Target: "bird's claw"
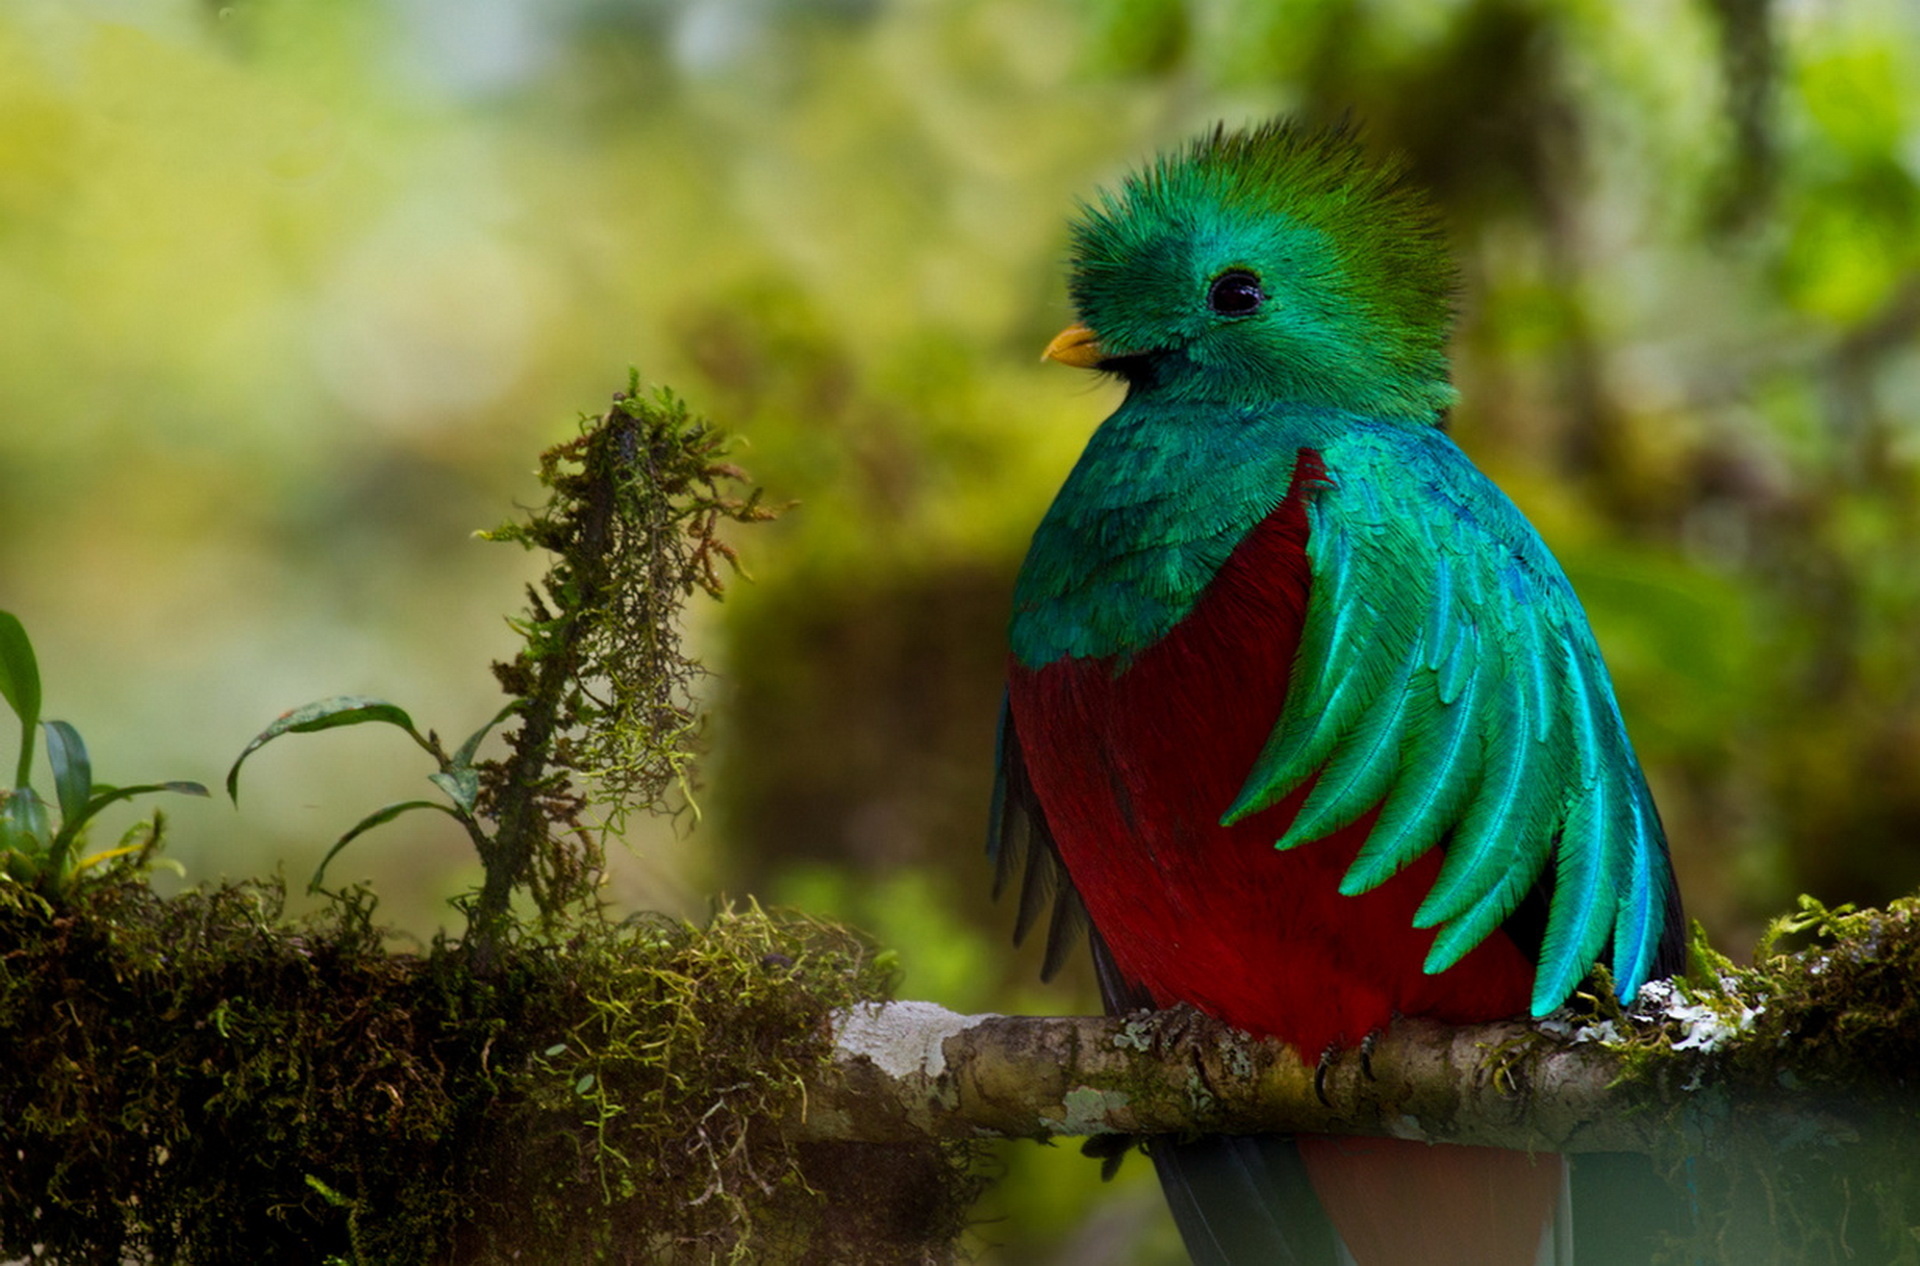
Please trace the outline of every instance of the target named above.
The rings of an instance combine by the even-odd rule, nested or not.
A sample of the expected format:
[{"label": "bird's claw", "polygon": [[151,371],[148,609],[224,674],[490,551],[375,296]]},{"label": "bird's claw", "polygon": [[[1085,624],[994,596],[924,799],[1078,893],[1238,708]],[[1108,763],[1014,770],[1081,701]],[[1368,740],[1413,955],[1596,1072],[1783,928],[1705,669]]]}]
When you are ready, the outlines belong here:
[{"label": "bird's claw", "polygon": [[1334,1106],[1326,1092],[1326,1079],[1339,1050],[1337,1043],[1330,1043],[1322,1052],[1314,1071],[1314,1088],[1316,1096],[1323,1106],[1330,1108]]}]

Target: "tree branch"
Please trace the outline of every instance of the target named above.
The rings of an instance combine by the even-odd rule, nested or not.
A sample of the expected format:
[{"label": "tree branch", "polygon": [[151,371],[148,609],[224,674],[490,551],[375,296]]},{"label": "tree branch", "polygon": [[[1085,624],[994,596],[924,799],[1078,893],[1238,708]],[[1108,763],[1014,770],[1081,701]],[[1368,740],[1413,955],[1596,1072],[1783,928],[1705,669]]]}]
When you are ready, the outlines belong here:
[{"label": "tree branch", "polygon": [[1331,1054],[1318,1073],[1280,1043],[1251,1038],[1188,1009],[1113,1018],[964,1017],[927,1003],[895,1002],[841,1014],[832,1072],[809,1083],[801,1135],[877,1142],[925,1138],[1272,1131],[1375,1135],[1558,1152],[1620,1151],[1658,1153],[1691,1147],[1736,1107],[1748,1124],[1764,1126],[1769,1115],[1799,1138],[1853,1139],[1864,1124],[1867,1100],[1824,1078],[1820,1088],[1789,1093],[1790,1069],[1762,1085],[1730,1080],[1716,1040],[1672,1043],[1674,1014],[1639,1019],[1630,1027],[1642,1037],[1665,1030],[1667,1039],[1655,1060],[1649,1048],[1605,1044],[1563,1020],[1456,1028],[1422,1021],[1398,1021],[1370,1046]]}]

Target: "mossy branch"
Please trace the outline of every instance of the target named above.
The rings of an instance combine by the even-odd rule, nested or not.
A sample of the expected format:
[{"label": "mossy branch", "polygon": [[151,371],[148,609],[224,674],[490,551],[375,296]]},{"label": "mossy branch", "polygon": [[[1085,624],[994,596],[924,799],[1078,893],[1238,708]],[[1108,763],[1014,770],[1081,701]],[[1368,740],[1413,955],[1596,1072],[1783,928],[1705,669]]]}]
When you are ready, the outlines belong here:
[{"label": "mossy branch", "polygon": [[[1649,1155],[1674,1187],[1682,1223],[1665,1232],[1665,1262],[1920,1262],[1920,898],[1899,899],[1884,909],[1829,908],[1804,897],[1798,911],[1776,920],[1746,968],[1714,952],[1696,927],[1690,980],[1650,984],[1630,1011],[1611,1004],[1605,982],[1580,1000],[1582,1015],[1461,1028],[1401,1020],[1367,1045],[1314,1063],[1189,1011],[1062,1019],[956,1015],[919,1002],[849,1008],[837,1022],[834,1067],[808,1086],[805,1114],[790,1124],[801,1138],[860,1139],[1307,1133],[1384,1136],[1563,1153],[1632,1152]],[[1805,939],[1805,948],[1782,953],[1783,941]]]},{"label": "mossy branch", "polygon": [[[1639,1150],[1678,1166],[1696,1224],[1673,1261],[1911,1261],[1916,1197],[1914,1071],[1920,1055],[1920,899],[1866,912],[1811,904],[1777,923],[1753,968],[1737,968],[1698,942],[1694,985],[1647,994],[1633,1013],[1607,1008],[1598,989],[1585,1019],[1459,1029],[1404,1023],[1318,1067],[1189,1012],[1061,1019],[956,1016],[925,1003],[884,1004],[890,960],[847,932],[806,920],[723,910],[705,930],[668,920],[579,921],[565,943],[529,938],[506,946],[490,972],[449,943],[416,957],[383,950],[367,893],[349,890],[312,925],[287,926],[271,885],[162,899],[137,883],[82,888],[76,909],[59,911],[21,886],[0,886],[0,1037],[16,1055],[0,1072],[0,1100],[24,1107],[0,1126],[0,1253],[55,1261],[278,1261],[283,1246],[323,1244],[343,1260],[789,1260],[943,1260],[975,1189],[964,1141],[986,1136],[1282,1131],[1375,1134],[1570,1152]],[[1812,935],[1811,947],[1779,954],[1779,937]],[[1743,1232],[1770,1251],[1738,1252]]]},{"label": "mossy branch", "polygon": [[682,651],[680,617],[683,601],[697,589],[717,598],[723,591],[723,566],[738,568],[735,552],[718,534],[722,521],[751,522],[773,517],[756,491],[736,497],[728,489],[745,477],[726,460],[727,438],[667,391],[645,398],[635,377],[604,416],[585,420],[581,435],[542,454],[540,476],[552,499],[526,522],[509,524],[486,536],[548,550],[555,558],[543,581],[529,587],[527,616],[515,624],[526,644],[511,662],[494,666],[503,688],[518,700],[518,727],[507,735],[510,753],[504,761],[479,763],[478,809],[498,825],[481,848],[486,878],[470,912],[472,945],[483,958],[495,953],[511,927],[511,893],[526,885],[546,915],[591,891],[603,864],[597,829],[583,817],[590,803],[603,823],[617,826],[633,806],[661,807],[674,790],[686,791],[698,720],[691,688],[704,669]]},{"label": "mossy branch", "polygon": [[484,975],[459,945],[441,941],[419,956],[385,950],[369,892],[350,888],[307,921],[287,922],[278,884],[247,884],[165,898],[127,878],[79,887],[61,908],[22,885],[0,883],[0,1104],[0,1259],[53,1263],[398,1263],[822,1261],[853,1264],[940,1260],[977,1190],[964,1150],[936,1142],[859,1148],[787,1137],[779,1124],[797,1111],[805,1075],[826,1060],[834,1011],[886,996],[891,962],[847,929],[800,916],[722,907],[704,927],[662,917],[573,919],[564,943],[529,937],[505,946]]},{"label": "mossy branch", "polygon": [[[834,1072],[809,1092],[804,1132],[822,1137],[888,1138],[1230,1132],[1333,1132],[1562,1152],[1627,1151],[1674,1156],[1741,1135],[1821,1146],[1850,1142],[1893,1123],[1910,1130],[1920,1113],[1920,897],[1899,899],[1884,910],[1831,909],[1804,897],[1797,912],[1775,920],[1749,968],[1715,953],[1695,927],[1692,981],[1654,982],[1624,1011],[1603,987],[1576,999],[1585,1016],[1458,1027],[1402,1019],[1369,1043],[1310,1064],[1280,1044],[1249,1037],[1190,1010],[1060,1019],[956,1015],[920,1002],[846,1012],[838,1025]],[[1778,950],[1788,937],[1812,939],[1796,953]]]},{"label": "mossy branch", "polygon": [[1188,1009],[1113,1017],[961,1016],[926,1003],[900,1002],[850,1011],[837,1026],[834,1067],[809,1086],[800,1137],[876,1141],[933,1138],[1093,1136],[1102,1134],[1309,1133],[1395,1137],[1536,1151],[1677,1154],[1696,1144],[1733,1106],[1757,1123],[1841,1142],[1857,1137],[1874,1103],[1855,1086],[1826,1085],[1789,1094],[1774,1085],[1730,1086],[1719,1079],[1716,1053],[1675,1051],[1653,1071],[1632,1052],[1550,1021],[1454,1027],[1423,1021],[1397,1021],[1369,1047],[1336,1052],[1316,1066],[1280,1043],[1253,1038]]}]

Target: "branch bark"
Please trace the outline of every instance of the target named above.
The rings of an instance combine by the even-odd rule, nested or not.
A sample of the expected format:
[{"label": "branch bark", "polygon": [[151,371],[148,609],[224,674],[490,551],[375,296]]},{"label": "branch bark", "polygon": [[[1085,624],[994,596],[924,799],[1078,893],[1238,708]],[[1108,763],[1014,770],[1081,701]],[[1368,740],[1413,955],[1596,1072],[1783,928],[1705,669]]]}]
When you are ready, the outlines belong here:
[{"label": "branch bark", "polygon": [[1745,1124],[1764,1126],[1769,1114],[1796,1136],[1852,1140],[1863,1126],[1848,1110],[1856,1101],[1829,1082],[1816,1091],[1729,1084],[1711,1048],[1661,1051],[1655,1070],[1629,1077],[1629,1055],[1559,1021],[1498,1023],[1462,1028],[1417,1021],[1398,1021],[1364,1050],[1337,1051],[1317,1069],[1277,1042],[1254,1039],[1187,1009],[1122,1017],[1049,1018],[958,1015],[927,1003],[898,1002],[845,1012],[837,1023],[834,1068],[808,1086],[805,1117],[795,1128],[803,1137],[881,1142],[925,1138],[1222,1132],[1336,1133],[1562,1152],[1691,1150],[1736,1108]]}]

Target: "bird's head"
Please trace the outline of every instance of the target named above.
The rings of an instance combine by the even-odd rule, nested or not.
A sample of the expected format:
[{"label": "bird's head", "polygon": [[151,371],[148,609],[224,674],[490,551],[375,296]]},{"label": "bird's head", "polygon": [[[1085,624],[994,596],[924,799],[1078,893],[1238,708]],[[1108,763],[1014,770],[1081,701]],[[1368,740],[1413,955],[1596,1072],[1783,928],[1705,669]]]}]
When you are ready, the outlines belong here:
[{"label": "bird's head", "polygon": [[1303,403],[1431,423],[1453,402],[1445,350],[1456,280],[1438,217],[1423,194],[1406,182],[1403,164],[1370,157],[1351,130],[1273,122],[1247,131],[1216,130],[1179,153],[1162,158],[1086,208],[1074,226],[1071,292],[1080,319],[1047,348],[1049,358],[1121,374],[1138,390],[1234,404]]}]

